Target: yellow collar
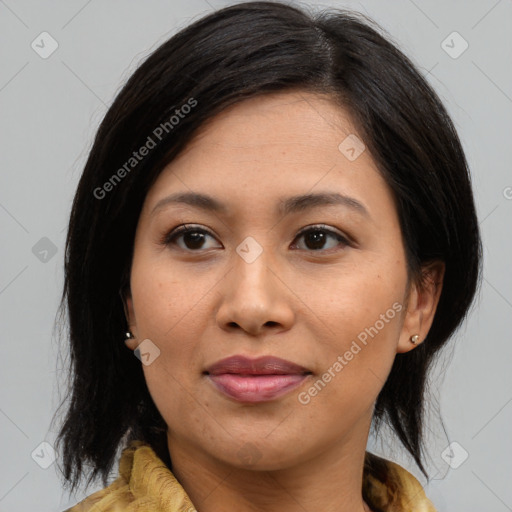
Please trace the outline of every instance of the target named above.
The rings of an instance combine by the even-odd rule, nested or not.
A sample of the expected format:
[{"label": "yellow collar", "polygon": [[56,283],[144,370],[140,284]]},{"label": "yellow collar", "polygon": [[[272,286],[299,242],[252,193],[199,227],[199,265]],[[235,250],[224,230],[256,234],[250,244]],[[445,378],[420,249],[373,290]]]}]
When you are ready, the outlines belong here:
[{"label": "yellow collar", "polygon": [[[196,510],[184,489],[166,465],[156,454],[151,446],[141,441],[132,441],[128,447],[123,450],[119,464],[119,477],[107,487],[94,493],[78,504],[63,512],[195,512]],[[370,508],[387,512],[437,512],[426,496],[421,485],[413,475],[397,464],[380,458],[367,452],[367,457],[385,463],[388,482],[392,482],[392,487],[365,471],[363,484],[366,486]]]}]

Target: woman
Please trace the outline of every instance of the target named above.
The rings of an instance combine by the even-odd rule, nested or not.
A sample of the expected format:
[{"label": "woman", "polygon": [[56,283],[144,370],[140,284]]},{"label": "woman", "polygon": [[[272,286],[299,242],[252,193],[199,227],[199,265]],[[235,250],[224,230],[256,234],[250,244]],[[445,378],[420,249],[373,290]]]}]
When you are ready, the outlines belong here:
[{"label": "woman", "polygon": [[[387,421],[424,474],[422,434],[425,382],[431,363],[467,314],[480,280],[481,244],[467,164],[458,136],[440,100],[408,59],[360,16],[342,11],[313,14],[276,2],[252,2],[227,7],[189,25],[158,48],[134,73],[115,100],[101,124],[74,198],[68,233],[63,301],[69,314],[72,367],[71,400],[59,435],[66,483],[75,488],[90,466],[88,484],[100,475],[105,487],[68,510],[77,511],[348,511],[435,511],[416,478],[403,467],[365,451],[369,432]],[[108,486],[108,475],[121,449],[118,478]]]}]

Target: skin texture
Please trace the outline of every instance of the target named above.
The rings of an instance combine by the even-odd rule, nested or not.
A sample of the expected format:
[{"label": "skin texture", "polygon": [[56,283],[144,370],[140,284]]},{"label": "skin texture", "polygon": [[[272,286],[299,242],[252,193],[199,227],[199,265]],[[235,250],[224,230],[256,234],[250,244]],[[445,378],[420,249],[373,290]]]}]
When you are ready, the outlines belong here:
[{"label": "skin texture", "polygon": [[[168,443],[174,473],[200,512],[227,510],[288,512],[302,510],[357,512],[366,511],[361,492],[364,455],[375,401],[389,373],[396,353],[415,349],[409,338],[416,333],[422,342],[431,325],[441,289],[444,266],[433,266],[425,286],[408,285],[404,247],[393,197],[367,150],[352,162],[337,148],[349,133],[357,133],[347,114],[327,98],[304,92],[278,92],[244,101],[223,111],[202,128],[190,145],[161,173],[147,195],[137,228],[129,294],[126,298],[128,321],[135,338],[126,342],[132,351],[146,338],[157,346],[161,354],[143,369],[150,393],[168,426]],[[312,373],[300,387],[270,402],[251,404],[236,402],[217,391],[203,371],[214,362],[237,353],[252,357],[271,354],[304,366]],[[325,205],[284,215],[276,211],[280,198],[316,192],[337,192],[359,200],[368,211],[368,217],[345,205]],[[361,348],[306,405],[297,400],[351,347],[359,334],[382,318],[385,314],[387,321]],[[192,191],[207,194],[226,204],[227,212],[210,212],[185,204],[168,204],[151,213],[157,203],[171,193]],[[208,231],[201,242],[183,234],[166,246],[162,241],[171,230],[187,222]],[[249,264],[236,250],[247,237],[253,237],[263,252]],[[302,227],[319,225],[334,232],[315,242],[315,233],[297,236]],[[391,320],[386,312],[396,303],[403,307]],[[336,232],[349,239],[349,244],[338,241]]]}]

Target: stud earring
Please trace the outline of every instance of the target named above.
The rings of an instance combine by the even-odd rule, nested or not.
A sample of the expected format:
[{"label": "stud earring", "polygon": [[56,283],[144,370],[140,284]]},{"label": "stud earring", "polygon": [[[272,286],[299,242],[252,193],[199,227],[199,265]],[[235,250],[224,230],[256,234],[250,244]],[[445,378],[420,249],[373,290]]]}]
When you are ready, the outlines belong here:
[{"label": "stud earring", "polygon": [[133,339],[136,337],[129,331],[128,330],[125,334],[125,338],[124,342],[126,346],[126,347],[131,349],[129,340]]},{"label": "stud earring", "polygon": [[419,341],[419,335],[417,334],[410,337],[411,344],[412,342],[415,346]]}]

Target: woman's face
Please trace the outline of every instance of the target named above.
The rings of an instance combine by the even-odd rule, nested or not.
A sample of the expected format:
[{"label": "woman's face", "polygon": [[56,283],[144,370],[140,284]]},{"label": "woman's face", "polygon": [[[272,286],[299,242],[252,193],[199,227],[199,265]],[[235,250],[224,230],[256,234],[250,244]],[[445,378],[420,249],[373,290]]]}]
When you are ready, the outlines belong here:
[{"label": "woman's face", "polygon": [[[163,170],[147,195],[137,227],[131,277],[131,293],[127,300],[130,327],[136,339],[126,342],[134,350],[140,343],[145,379],[154,402],[167,423],[170,453],[182,447],[203,461],[269,470],[290,467],[346,443],[366,443],[374,403],[389,373],[396,353],[414,349],[409,336],[419,334],[422,341],[430,326],[429,303],[412,284],[408,313],[406,309],[407,284],[406,261],[396,209],[390,192],[368,152],[357,144],[349,117],[327,100],[309,93],[281,92],[244,101],[222,112],[210,122],[180,156]],[[253,359],[270,355],[298,365],[301,370],[273,365],[240,367],[235,361],[207,374],[211,365],[232,355]],[[192,225],[190,233],[172,235],[183,224]],[[176,194],[184,194],[189,200],[170,200]],[[257,375],[259,370],[281,375]],[[197,193],[209,199],[193,199]]]}]

